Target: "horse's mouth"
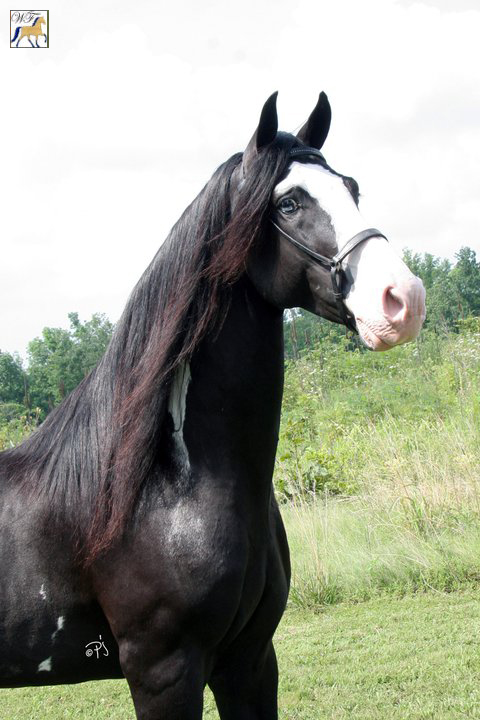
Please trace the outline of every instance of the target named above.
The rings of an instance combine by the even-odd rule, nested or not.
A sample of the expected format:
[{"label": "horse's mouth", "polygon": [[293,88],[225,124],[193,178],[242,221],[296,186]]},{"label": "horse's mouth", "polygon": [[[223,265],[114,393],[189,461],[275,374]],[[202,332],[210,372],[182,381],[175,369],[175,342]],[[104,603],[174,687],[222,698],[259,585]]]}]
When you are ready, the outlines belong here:
[{"label": "horse's mouth", "polygon": [[358,334],[364,345],[369,349],[373,351],[385,351],[390,349],[399,343],[394,339],[389,343],[383,334],[381,335],[373,330],[369,325],[369,324],[360,318],[355,318]]}]

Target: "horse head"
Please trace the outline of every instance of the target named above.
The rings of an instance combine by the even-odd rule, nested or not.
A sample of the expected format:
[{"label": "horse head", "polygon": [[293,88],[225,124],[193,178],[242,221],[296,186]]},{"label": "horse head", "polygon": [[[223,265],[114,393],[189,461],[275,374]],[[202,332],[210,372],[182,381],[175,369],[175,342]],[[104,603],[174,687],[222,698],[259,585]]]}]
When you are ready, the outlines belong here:
[{"label": "horse head", "polygon": [[295,137],[278,131],[275,93],[265,103],[258,126],[244,153],[239,173],[240,185],[265,161],[288,148],[288,160],[276,182],[264,220],[264,231],[249,256],[247,273],[257,289],[266,300],[281,308],[301,307],[334,322],[342,323],[357,331],[365,345],[373,350],[384,350],[413,339],[418,335],[425,317],[425,291],[422,283],[396,254],[383,234],[365,222],[359,210],[359,189],[356,180],[333,170],[320,151],[327,137],[331,119],[331,109],[326,94],[322,93],[308,120]]}]

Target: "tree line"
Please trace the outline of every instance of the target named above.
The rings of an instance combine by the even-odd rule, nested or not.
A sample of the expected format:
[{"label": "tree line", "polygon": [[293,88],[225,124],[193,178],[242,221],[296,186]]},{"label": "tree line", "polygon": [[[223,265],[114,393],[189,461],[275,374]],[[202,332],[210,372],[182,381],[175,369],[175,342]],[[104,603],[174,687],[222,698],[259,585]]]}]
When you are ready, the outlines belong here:
[{"label": "tree line", "polygon": [[[0,352],[0,427],[26,414],[35,414],[37,420],[43,419],[95,367],[110,341],[114,326],[104,314],[94,314],[91,319],[82,323],[77,313],[69,313],[69,329],[44,327],[41,336],[29,342],[26,367],[17,353]],[[472,248],[464,247],[456,254],[456,263],[428,254],[413,253],[407,249],[404,253],[404,260],[413,272],[423,280],[427,294],[427,315],[426,326],[439,332],[455,332],[467,318],[480,316],[480,264]],[[288,311],[285,316],[285,344],[287,358],[295,358],[320,342],[345,345],[345,328],[323,321],[304,311]],[[359,346],[352,335],[349,340],[352,349]]]},{"label": "tree line", "polygon": [[35,412],[42,419],[71,392],[96,365],[105,351],[115,327],[104,314],[94,314],[90,320],[82,323],[77,313],[68,314],[70,326],[68,329],[44,327],[41,336],[29,342],[27,354],[28,364],[26,369],[19,355],[0,351],[0,423],[9,421],[23,414]]}]

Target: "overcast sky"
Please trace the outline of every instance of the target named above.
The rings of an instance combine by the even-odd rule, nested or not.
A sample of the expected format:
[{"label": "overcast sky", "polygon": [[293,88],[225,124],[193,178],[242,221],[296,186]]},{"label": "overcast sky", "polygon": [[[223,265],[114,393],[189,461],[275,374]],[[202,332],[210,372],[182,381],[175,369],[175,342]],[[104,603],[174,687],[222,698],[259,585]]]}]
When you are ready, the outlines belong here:
[{"label": "overcast sky", "polygon": [[0,240],[0,350],[25,352],[27,343],[46,326],[68,326],[67,312],[78,311],[82,320],[102,311],[116,322],[133,286],[176,219],[222,161],[246,145],[256,125],[264,100],[277,89],[280,127],[293,132],[308,117],[321,89],[327,91],[333,110],[332,131],[323,150],[331,166],[358,179],[363,209],[371,224],[384,230],[400,253],[403,247],[451,258],[465,244],[480,252],[479,176],[480,170],[480,0],[241,0],[185,0],[181,2],[142,0],[63,0],[50,3],[50,49],[11,49],[8,40],[9,4],[1,0],[1,74],[3,109],[0,119]]}]

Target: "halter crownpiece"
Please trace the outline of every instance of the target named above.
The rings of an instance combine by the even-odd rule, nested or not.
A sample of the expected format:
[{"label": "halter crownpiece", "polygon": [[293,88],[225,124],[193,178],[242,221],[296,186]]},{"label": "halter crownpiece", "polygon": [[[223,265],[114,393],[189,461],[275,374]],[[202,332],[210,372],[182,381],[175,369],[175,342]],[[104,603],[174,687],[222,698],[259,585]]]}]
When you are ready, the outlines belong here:
[{"label": "halter crownpiece", "polygon": [[310,155],[316,156],[323,160],[326,163],[325,157],[323,155],[318,149],[306,146],[300,146],[302,147],[297,147],[290,150],[289,155],[291,156]]},{"label": "halter crownpiece", "polygon": [[[343,260],[360,244],[373,237],[382,237],[388,242],[387,237],[376,228],[369,228],[359,232],[349,239],[341,249],[331,258],[321,255],[291,236],[277,224],[271,217],[270,221],[277,230],[296,247],[319,264],[330,270],[333,293],[340,316],[347,327],[355,332],[357,331],[354,318],[349,312],[345,304],[345,295],[342,289],[342,279],[346,278],[346,272],[342,265]],[[314,148],[302,146],[291,150],[289,154],[293,157],[301,155],[312,155],[320,158],[326,162],[322,153]]]}]

